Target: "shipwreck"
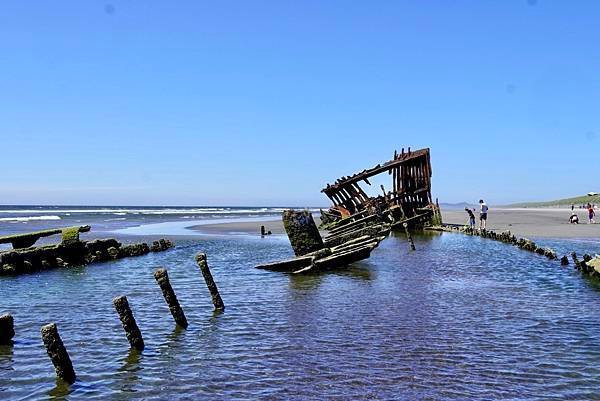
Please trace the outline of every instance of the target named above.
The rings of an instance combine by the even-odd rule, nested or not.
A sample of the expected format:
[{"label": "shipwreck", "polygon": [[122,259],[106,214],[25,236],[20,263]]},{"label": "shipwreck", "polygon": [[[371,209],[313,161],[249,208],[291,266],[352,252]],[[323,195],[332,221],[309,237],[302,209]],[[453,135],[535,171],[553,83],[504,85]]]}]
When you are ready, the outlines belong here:
[{"label": "shipwreck", "polygon": [[[332,184],[328,184],[321,191],[332,201],[333,205],[328,211],[321,211],[321,220],[325,228],[332,228],[342,221],[347,219],[354,220],[361,217],[372,215],[378,215],[382,221],[390,223],[393,229],[401,227],[406,223],[409,227],[422,226],[430,224],[439,225],[441,221],[441,215],[437,202],[432,202],[431,187],[431,179],[432,173],[429,148],[412,151],[409,147],[406,153],[403,148],[400,153],[395,152],[392,160],[352,175],[341,177]],[[390,190],[386,191],[385,186],[381,185],[382,195],[369,197],[360,185],[371,185],[370,179],[383,173],[391,176]]]},{"label": "shipwreck", "polygon": [[[52,229],[21,234],[17,234],[0,237],[0,244],[11,244],[13,249],[0,251],[0,275],[15,275],[57,268],[64,268],[114,260],[122,258],[140,256],[153,252],[161,252],[173,247],[173,243],[166,239],[155,240],[150,246],[146,243],[137,243],[125,245],[112,238],[87,241],[80,240],[79,234],[90,231],[92,227],[85,225]],[[47,245],[35,246],[36,242],[42,238],[57,235],[61,234],[61,243]]]},{"label": "shipwreck", "polygon": [[[427,226],[439,226],[443,222],[437,198],[433,203],[431,192],[431,179],[432,173],[429,148],[412,151],[409,147],[407,151],[395,152],[392,160],[352,175],[339,178],[332,184],[327,184],[321,191],[332,201],[332,206],[327,210],[321,210],[321,233],[310,212],[289,210],[282,213],[283,223],[296,257],[292,259],[256,266],[256,268],[294,273],[304,273],[342,267],[359,260],[368,258],[372,250],[393,230],[402,230],[406,233],[412,249],[415,249],[410,230],[421,229]],[[388,190],[381,184],[381,195],[369,196],[361,185],[371,185],[370,178],[386,174],[392,179]]]}]

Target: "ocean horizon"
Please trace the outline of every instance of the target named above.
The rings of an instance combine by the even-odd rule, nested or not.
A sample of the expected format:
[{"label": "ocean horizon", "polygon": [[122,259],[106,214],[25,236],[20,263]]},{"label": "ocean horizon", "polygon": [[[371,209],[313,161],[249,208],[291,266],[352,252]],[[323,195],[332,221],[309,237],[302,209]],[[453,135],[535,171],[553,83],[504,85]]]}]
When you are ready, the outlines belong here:
[{"label": "ocean horizon", "polygon": [[[307,209],[314,213],[319,213],[319,207],[256,206],[140,206],[118,205],[96,205],[92,206],[76,205],[0,205],[0,235],[7,235],[54,228],[78,225],[91,225],[94,233],[105,232],[117,232],[121,234],[156,234],[175,235],[194,234],[192,230],[184,231],[185,227],[198,225],[223,223],[230,221],[248,221],[268,219],[273,219],[280,216],[283,211],[290,208]],[[160,232],[156,232],[156,227],[160,228]],[[144,230],[147,225],[151,230]]]}]

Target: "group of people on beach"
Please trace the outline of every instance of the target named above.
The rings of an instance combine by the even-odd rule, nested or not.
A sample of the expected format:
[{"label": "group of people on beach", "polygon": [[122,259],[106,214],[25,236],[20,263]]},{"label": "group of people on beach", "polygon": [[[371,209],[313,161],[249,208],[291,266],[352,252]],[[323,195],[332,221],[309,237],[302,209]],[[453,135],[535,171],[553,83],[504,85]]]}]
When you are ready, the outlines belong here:
[{"label": "group of people on beach", "polygon": [[[588,224],[595,224],[595,205],[588,203],[585,208],[587,209],[588,213]],[[577,214],[574,209],[575,209],[575,205],[573,203],[571,206],[571,211],[572,211],[571,215],[569,219],[569,223],[574,224],[579,224],[579,218]]]},{"label": "group of people on beach", "polygon": [[[479,219],[480,220],[479,227],[480,230],[485,230],[487,221],[488,213],[489,208],[482,198],[479,201],[480,208]],[[476,218],[474,213],[476,209],[474,208],[472,210],[465,206],[465,210],[468,214],[469,220],[469,225],[470,229],[475,230],[476,226]]]}]

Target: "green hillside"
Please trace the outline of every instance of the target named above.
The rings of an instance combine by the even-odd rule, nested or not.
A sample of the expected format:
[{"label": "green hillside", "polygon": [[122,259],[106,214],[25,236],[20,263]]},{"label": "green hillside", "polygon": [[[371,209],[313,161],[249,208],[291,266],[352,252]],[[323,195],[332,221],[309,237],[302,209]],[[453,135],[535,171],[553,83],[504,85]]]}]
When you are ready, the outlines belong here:
[{"label": "green hillside", "polygon": [[569,198],[554,200],[550,201],[536,202],[530,202],[518,203],[507,205],[507,207],[533,208],[536,207],[548,207],[569,206],[574,203],[576,207],[580,205],[589,203],[596,204],[600,204],[600,194],[591,196],[585,195]]}]

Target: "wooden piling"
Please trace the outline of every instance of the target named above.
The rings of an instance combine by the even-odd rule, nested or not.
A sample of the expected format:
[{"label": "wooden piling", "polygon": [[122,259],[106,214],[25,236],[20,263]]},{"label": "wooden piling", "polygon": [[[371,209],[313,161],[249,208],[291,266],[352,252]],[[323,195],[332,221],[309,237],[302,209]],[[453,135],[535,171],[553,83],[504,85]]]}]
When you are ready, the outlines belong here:
[{"label": "wooden piling", "polygon": [[42,338],[48,354],[55,368],[56,375],[60,378],[71,384],[75,381],[76,377],[70,358],[59,334],[55,323],[51,323],[41,327],[41,332]]},{"label": "wooden piling", "polygon": [[577,257],[576,252],[572,252],[571,255],[576,269],[580,267],[580,262]]},{"label": "wooden piling", "polygon": [[113,299],[113,303],[121,321],[123,327],[126,333],[127,338],[132,348],[139,350],[143,350],[145,345],[141,333],[131,310],[126,296],[119,296]]},{"label": "wooden piling", "polygon": [[213,279],[212,275],[208,267],[206,254],[202,253],[198,253],[195,259],[201,271],[207,286],[211,295],[213,304],[216,310],[224,310],[225,308],[224,304],[220,295],[216,284]]},{"label": "wooden piling", "polygon": [[416,250],[412,236],[409,231],[407,223],[403,223],[403,226],[409,242],[411,250]]},{"label": "wooden piling", "polygon": [[154,276],[157,282],[160,287],[165,300],[176,323],[183,328],[188,328],[188,323],[183,311],[179,303],[175,293],[170,283],[169,277],[166,269],[160,268],[154,272]]},{"label": "wooden piling", "polygon": [[14,329],[14,320],[11,314],[6,313],[0,316],[0,344],[5,345],[10,344],[15,334]]}]

